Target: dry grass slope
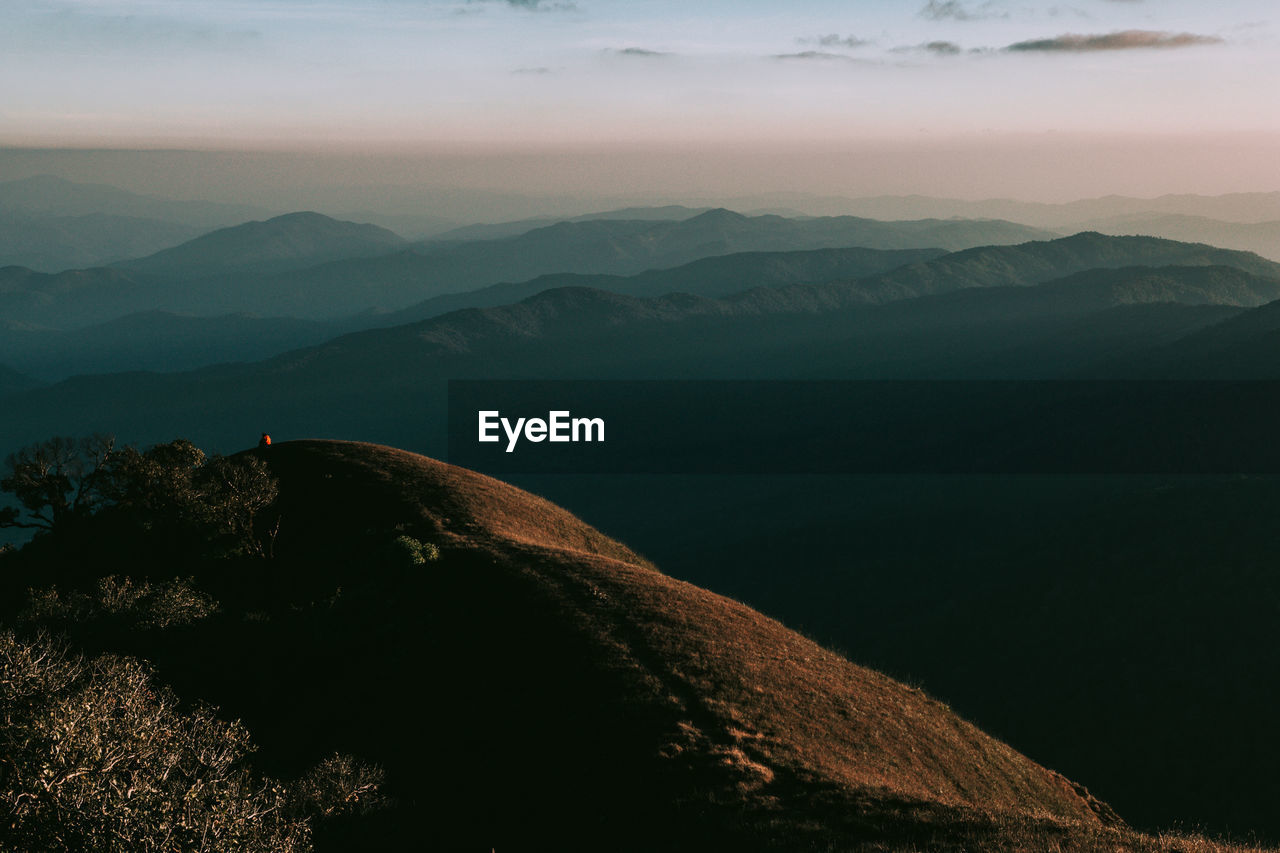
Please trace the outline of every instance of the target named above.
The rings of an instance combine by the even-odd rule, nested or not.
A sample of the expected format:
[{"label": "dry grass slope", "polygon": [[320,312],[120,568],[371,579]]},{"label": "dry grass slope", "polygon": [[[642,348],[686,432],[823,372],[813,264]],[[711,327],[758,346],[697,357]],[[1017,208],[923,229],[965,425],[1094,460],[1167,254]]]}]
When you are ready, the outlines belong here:
[{"label": "dry grass slope", "polygon": [[[646,561],[555,505],[494,479],[403,451],[361,443],[304,441],[280,443],[262,453],[281,479],[283,496],[340,511],[355,524],[390,521],[433,539],[446,552],[440,570],[469,571],[453,588],[469,596],[508,595],[537,631],[570,632],[584,660],[546,659],[549,684],[577,678],[609,710],[607,737],[652,765],[651,774],[668,788],[659,794],[716,833],[736,833],[760,848],[901,850],[922,849],[1213,851],[1229,849],[1203,839],[1140,837],[1087,791],[986,735],[925,694],[841,658],[742,604],[664,575]],[[600,786],[621,785],[620,780],[596,779]],[[571,717],[578,709],[566,707],[554,712]]]}]

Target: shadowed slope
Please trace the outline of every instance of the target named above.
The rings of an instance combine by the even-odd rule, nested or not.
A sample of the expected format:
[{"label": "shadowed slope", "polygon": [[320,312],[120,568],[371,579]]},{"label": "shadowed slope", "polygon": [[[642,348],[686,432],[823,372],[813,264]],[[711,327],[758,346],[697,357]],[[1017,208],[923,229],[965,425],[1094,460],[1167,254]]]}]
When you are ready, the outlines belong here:
[{"label": "shadowed slope", "polygon": [[34,384],[28,377],[0,363],[0,396],[27,389]]},{"label": "shadowed slope", "polygon": [[[493,837],[577,845],[598,821],[608,824],[610,847],[664,838],[750,838],[754,846],[800,847],[821,840],[899,839],[959,832],[999,835],[1011,826],[1035,825],[1054,833],[1102,833],[1119,822],[1112,811],[1080,788],[995,741],[923,693],[847,661],[737,602],[663,575],[638,556],[552,504],[490,478],[401,451],[367,444],[307,441],[281,443],[261,453],[281,480],[282,552],[311,541],[332,552],[334,529],[392,528],[438,543],[445,554],[433,573],[418,659],[435,698],[415,719],[427,730],[471,745],[454,755],[443,745],[401,747],[401,760],[421,750],[450,789],[420,788],[404,796],[411,803],[450,804],[430,820],[443,837],[489,843]],[[376,681],[378,696],[347,685],[373,703],[398,706],[395,686]]]}]

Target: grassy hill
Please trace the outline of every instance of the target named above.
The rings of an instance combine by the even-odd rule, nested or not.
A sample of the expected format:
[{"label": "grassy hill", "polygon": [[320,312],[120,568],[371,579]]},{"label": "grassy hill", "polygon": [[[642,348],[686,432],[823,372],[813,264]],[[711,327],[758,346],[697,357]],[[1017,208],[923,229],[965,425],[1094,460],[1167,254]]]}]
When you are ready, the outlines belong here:
[{"label": "grassy hill", "polygon": [[[1137,836],[1089,792],[994,740],[924,693],[850,662],[738,602],[664,575],[647,561],[558,507],[508,484],[403,451],[360,443],[299,441],[252,452],[280,479],[275,560],[187,562],[195,584],[216,598],[217,610],[177,630],[125,630],[92,620],[65,625],[74,640],[97,650],[144,656],[181,696],[212,702],[252,730],[266,771],[285,774],[336,749],[385,767],[392,809],[317,829],[318,849],[401,849],[410,840],[427,847],[492,846],[635,849],[807,849],[877,844],[879,849],[1179,849],[1182,842]],[[140,579],[168,568],[148,561],[145,539],[96,541],[94,564],[72,568],[47,547],[9,558],[7,586],[36,570],[63,588],[96,572],[125,571]],[[434,544],[441,556],[429,564],[387,560],[383,546],[398,537]]]}]

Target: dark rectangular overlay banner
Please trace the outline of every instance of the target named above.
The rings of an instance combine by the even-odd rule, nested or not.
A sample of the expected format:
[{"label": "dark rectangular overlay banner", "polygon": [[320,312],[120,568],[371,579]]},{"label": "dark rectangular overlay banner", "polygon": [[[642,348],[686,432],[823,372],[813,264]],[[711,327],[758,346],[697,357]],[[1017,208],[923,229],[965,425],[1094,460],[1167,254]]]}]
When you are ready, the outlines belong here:
[{"label": "dark rectangular overlay banner", "polygon": [[448,396],[448,456],[452,463],[493,474],[575,473],[802,474],[1189,474],[1280,473],[1280,381],[692,381],[450,381]]}]

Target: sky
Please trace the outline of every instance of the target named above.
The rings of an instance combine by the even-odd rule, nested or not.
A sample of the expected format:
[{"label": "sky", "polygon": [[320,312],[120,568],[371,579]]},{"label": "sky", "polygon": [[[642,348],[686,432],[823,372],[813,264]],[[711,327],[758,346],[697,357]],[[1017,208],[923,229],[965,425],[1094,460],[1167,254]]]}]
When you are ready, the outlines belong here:
[{"label": "sky", "polygon": [[999,194],[1064,198],[1109,186],[1126,192],[1279,190],[1280,55],[1275,2],[1162,0],[842,0],[164,0],[6,0],[0,7],[0,147],[289,151],[433,157],[441,167],[413,179],[540,191],[556,187],[600,193],[627,186],[727,191],[736,184],[759,191],[938,192],[969,197]]}]

